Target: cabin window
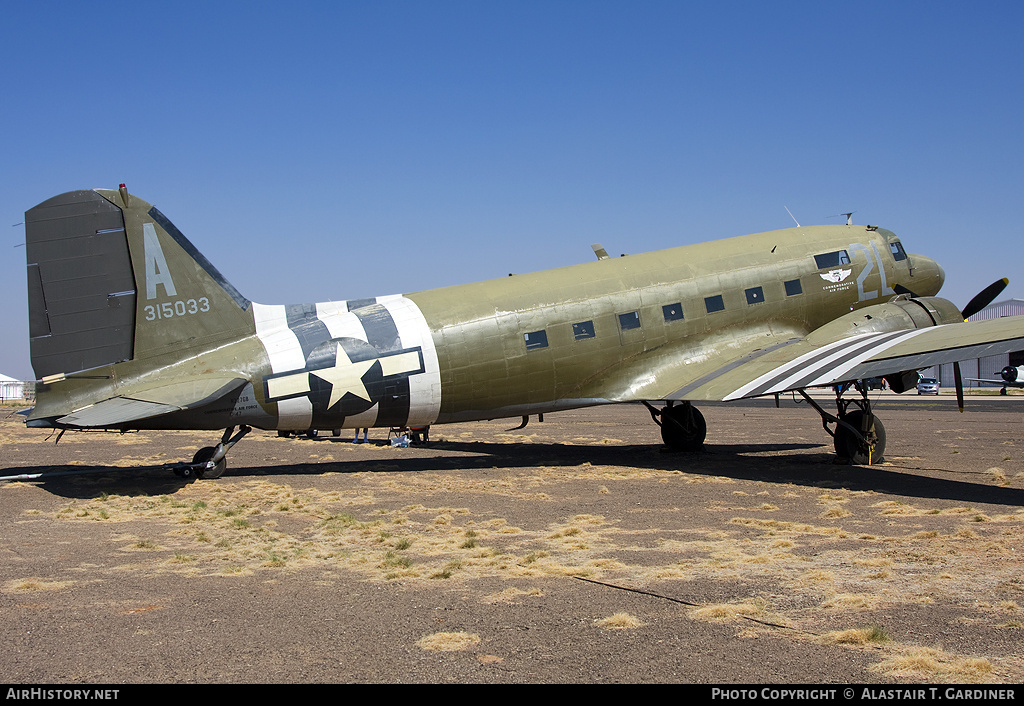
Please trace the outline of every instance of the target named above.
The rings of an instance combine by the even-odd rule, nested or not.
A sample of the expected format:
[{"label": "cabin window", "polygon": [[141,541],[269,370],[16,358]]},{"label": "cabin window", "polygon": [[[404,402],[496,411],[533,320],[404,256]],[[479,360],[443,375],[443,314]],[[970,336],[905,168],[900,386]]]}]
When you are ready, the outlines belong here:
[{"label": "cabin window", "polygon": [[795,279],[784,282],[786,296],[792,296],[802,294],[802,286],[799,279]]},{"label": "cabin window", "polygon": [[527,351],[544,348],[548,346],[548,342],[545,329],[524,334],[524,337]]},{"label": "cabin window", "polygon": [[895,261],[905,260],[907,256],[901,244],[898,240],[889,242],[889,247]]},{"label": "cabin window", "polygon": [[707,312],[711,313],[724,310],[725,308],[723,297],[722,295],[717,295],[705,298],[705,304]]},{"label": "cabin window", "polygon": [[745,292],[748,305],[760,303],[764,301],[763,287],[757,286],[759,287],[748,288]]},{"label": "cabin window", "polygon": [[827,268],[850,264],[850,259],[846,249],[817,255],[814,258],[818,269],[822,269]]},{"label": "cabin window", "polygon": [[639,314],[636,310],[625,314],[618,315],[620,328],[622,330],[630,330],[640,328],[641,324],[640,323]]},{"label": "cabin window", "polygon": [[670,322],[684,319],[681,303],[674,303],[676,304],[664,305],[663,308],[663,313],[665,322]]},{"label": "cabin window", "polygon": [[573,324],[573,332],[575,340],[581,340],[596,337],[593,321],[586,321]]}]

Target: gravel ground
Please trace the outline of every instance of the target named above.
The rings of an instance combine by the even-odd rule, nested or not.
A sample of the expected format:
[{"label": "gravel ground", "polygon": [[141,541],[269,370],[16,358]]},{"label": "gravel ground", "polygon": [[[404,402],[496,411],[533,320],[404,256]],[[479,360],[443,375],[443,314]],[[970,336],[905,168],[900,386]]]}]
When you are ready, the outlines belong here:
[{"label": "gravel ground", "polygon": [[881,394],[876,407],[890,439],[884,464],[869,468],[833,464],[831,439],[806,404],[705,405],[709,434],[703,454],[664,454],[648,412],[636,405],[553,414],[516,431],[511,420],[434,427],[429,446],[392,448],[377,429],[365,445],[341,438],[287,439],[256,430],[232,449],[224,478],[186,483],[162,467],[218,440],[218,433],[66,434],[56,446],[46,432],[25,429],[19,417],[0,411],[0,475],[47,472],[68,474],[0,484],[0,626],[6,683],[43,683],[573,682],[798,683],[1020,683],[1024,678],[1020,645],[1024,630],[1024,441],[1020,422],[1024,397],[986,398],[962,416],[948,397],[900,400]]}]

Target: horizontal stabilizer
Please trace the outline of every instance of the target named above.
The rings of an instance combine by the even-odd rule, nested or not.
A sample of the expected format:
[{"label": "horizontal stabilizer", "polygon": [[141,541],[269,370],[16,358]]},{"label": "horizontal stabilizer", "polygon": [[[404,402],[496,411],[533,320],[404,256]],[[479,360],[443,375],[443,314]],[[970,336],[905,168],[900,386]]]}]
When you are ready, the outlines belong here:
[{"label": "horizontal stabilizer", "polygon": [[130,399],[119,396],[87,407],[60,418],[56,421],[60,424],[78,427],[95,427],[99,428],[115,426],[128,422],[144,419],[179,410],[177,406]]},{"label": "horizontal stabilizer", "polygon": [[215,377],[194,379],[144,390],[131,394],[111,398],[75,411],[56,420],[58,424],[77,427],[96,428],[111,427],[186,409],[199,407],[213,402],[242,386],[247,380],[240,378]]}]

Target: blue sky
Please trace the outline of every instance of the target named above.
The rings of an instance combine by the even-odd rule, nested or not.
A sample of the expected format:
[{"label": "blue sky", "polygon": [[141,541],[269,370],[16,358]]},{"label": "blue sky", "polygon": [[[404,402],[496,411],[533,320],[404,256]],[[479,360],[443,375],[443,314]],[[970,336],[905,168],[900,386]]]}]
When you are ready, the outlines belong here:
[{"label": "blue sky", "polygon": [[41,2],[4,4],[0,50],[2,109],[0,308],[0,373],[30,379],[24,265],[24,211],[61,191],[127,184],[130,191],[158,206],[247,298],[266,303],[298,303],[399,293],[588,261],[591,243],[602,242],[610,253],[637,252],[791,226],[787,206],[802,224],[837,223],[841,212],[897,232],[909,250],[937,258],[948,273],[943,295],[961,305],[998,276],[1012,279],[1004,297],[1024,297],[1019,271],[1024,101],[1024,4],[1009,2],[640,2],[489,0],[466,2]]}]

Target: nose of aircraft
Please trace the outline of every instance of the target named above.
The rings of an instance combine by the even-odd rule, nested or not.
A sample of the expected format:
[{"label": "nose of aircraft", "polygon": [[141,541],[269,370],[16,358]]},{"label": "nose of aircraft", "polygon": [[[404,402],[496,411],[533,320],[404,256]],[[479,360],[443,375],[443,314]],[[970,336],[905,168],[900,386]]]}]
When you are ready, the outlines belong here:
[{"label": "nose of aircraft", "polygon": [[936,261],[926,256],[911,254],[909,258],[912,264],[911,274],[912,276],[910,289],[920,296],[934,296],[939,292],[944,282],[944,270]]}]

